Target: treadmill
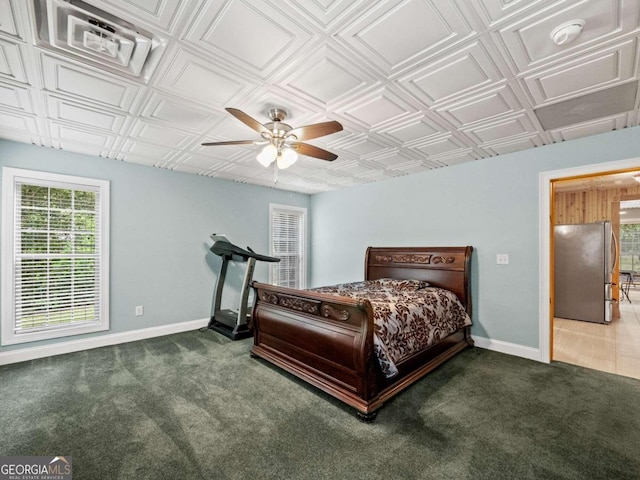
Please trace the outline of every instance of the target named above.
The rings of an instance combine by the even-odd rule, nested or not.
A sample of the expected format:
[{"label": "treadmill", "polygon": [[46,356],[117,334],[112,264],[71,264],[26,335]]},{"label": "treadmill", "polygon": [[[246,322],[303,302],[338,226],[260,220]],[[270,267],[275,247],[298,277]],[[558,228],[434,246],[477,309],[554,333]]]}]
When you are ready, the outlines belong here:
[{"label": "treadmill", "polygon": [[[249,322],[251,311],[247,304],[256,261],[275,262],[280,262],[279,258],[258,254],[249,247],[243,249],[233,244],[223,235],[214,233],[210,237],[213,241],[210,251],[222,258],[222,264],[216,283],[213,309],[208,328],[220,333],[233,340],[237,340],[250,337],[252,333],[249,327]],[[228,265],[231,260],[239,262],[246,262],[247,264],[242,285],[240,304],[238,310],[221,309],[222,294]]]}]

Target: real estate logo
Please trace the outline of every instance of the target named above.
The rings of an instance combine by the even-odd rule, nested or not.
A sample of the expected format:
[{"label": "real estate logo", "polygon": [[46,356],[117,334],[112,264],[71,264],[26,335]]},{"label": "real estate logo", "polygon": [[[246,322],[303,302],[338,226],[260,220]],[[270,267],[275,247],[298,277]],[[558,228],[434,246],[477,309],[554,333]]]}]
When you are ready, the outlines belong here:
[{"label": "real estate logo", "polygon": [[0,457],[0,480],[72,480],[72,458],[69,456],[17,456],[13,457]]}]

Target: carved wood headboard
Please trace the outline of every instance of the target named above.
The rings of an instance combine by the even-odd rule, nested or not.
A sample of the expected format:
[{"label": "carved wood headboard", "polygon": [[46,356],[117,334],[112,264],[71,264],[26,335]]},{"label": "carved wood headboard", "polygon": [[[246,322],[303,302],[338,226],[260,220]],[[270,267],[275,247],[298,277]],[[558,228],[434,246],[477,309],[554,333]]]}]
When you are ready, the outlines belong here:
[{"label": "carved wood headboard", "polygon": [[463,247],[369,247],[366,252],[365,263],[365,280],[373,280],[383,278],[406,279],[414,279],[427,281],[433,286],[445,288],[456,294],[471,316],[470,275],[470,261],[473,248],[469,246]]}]

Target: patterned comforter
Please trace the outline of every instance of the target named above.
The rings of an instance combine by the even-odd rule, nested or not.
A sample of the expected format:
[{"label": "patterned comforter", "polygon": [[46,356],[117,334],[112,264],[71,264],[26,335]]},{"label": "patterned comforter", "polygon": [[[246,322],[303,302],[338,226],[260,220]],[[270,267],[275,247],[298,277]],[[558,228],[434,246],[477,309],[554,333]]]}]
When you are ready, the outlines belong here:
[{"label": "patterned comforter", "polygon": [[380,279],[371,281],[357,282],[310,289],[315,292],[338,295],[355,299],[368,299],[373,306],[374,316],[374,348],[383,373],[387,378],[395,376],[398,372],[396,365],[403,360],[418,352],[435,344],[441,339],[466,326],[471,325],[471,321],[464,308],[454,293],[441,288],[429,287],[427,281]]}]

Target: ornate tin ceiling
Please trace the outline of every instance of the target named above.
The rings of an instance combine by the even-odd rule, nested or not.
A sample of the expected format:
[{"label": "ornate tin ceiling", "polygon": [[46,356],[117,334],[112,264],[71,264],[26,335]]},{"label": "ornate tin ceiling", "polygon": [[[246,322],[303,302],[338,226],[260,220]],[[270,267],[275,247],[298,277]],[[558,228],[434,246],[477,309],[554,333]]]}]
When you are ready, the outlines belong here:
[{"label": "ornate tin ceiling", "polygon": [[[262,122],[268,122],[267,109],[278,106],[288,111],[287,123],[295,127],[333,119],[344,124],[344,132],[308,142],[340,155],[331,163],[303,156],[290,168],[280,172],[277,188],[307,193],[322,192],[457,164],[638,124],[638,47],[640,4],[637,0],[461,0],[229,0],[0,0],[0,137],[13,140],[172,170],[273,187],[273,173],[254,160],[260,147],[201,147],[202,142],[259,138],[257,134],[225,112],[224,107],[237,107]],[[536,114],[537,109],[630,83],[631,101],[612,113],[593,104],[570,103],[570,118],[545,131]],[[557,46],[550,38],[554,28],[580,19],[585,25],[574,40]],[[604,116],[575,115],[587,110]]]}]

